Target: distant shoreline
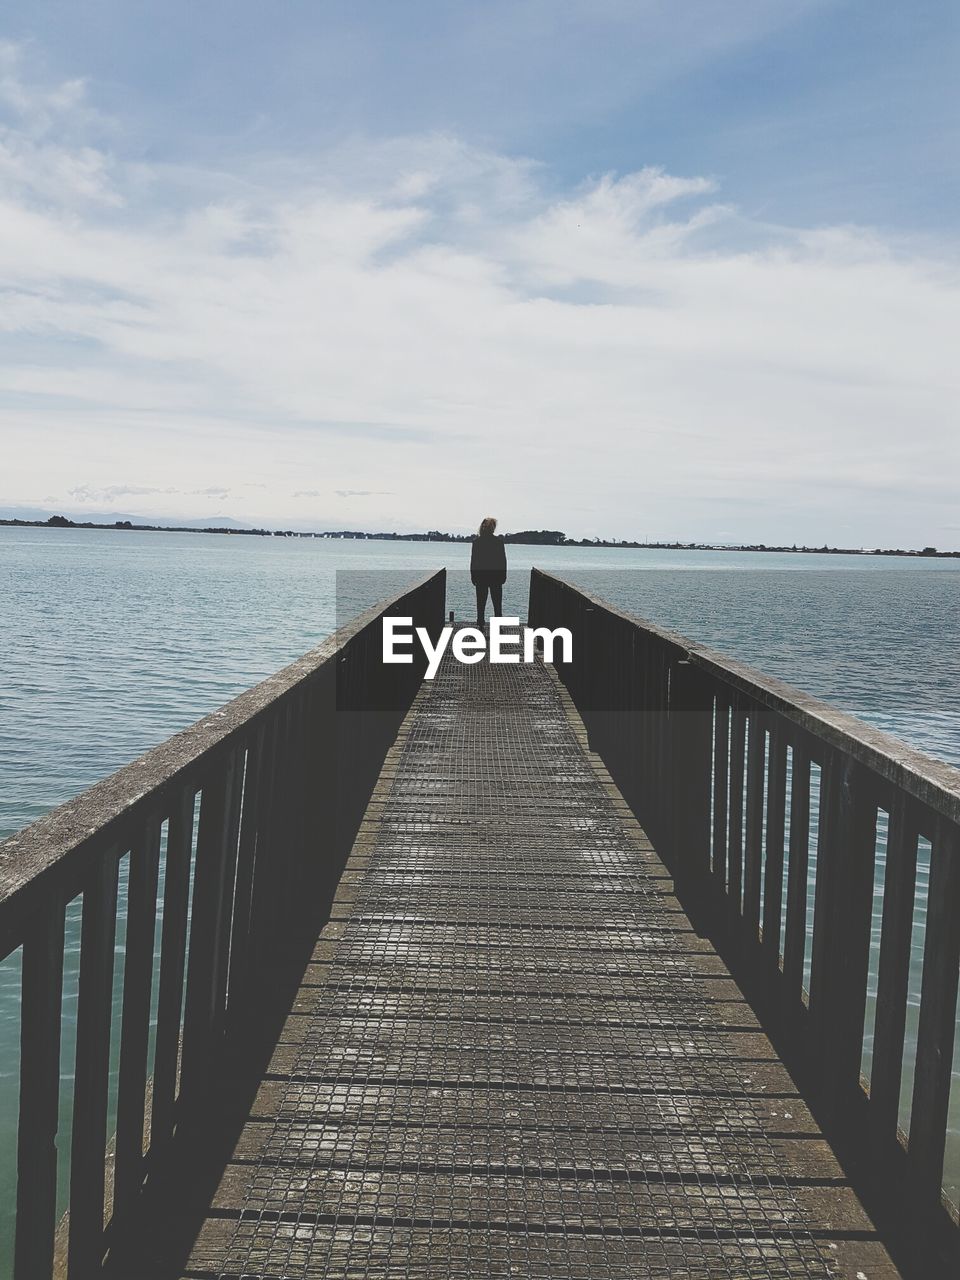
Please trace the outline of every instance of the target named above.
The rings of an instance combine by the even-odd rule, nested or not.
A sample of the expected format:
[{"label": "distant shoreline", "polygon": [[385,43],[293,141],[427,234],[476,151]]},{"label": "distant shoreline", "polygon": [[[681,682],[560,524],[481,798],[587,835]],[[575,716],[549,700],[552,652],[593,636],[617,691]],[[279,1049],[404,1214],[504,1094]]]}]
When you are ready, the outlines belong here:
[{"label": "distant shoreline", "polygon": [[[933,559],[938,558],[960,558],[960,550],[942,551],[932,547],[915,550],[899,548],[851,548],[802,545],[722,544],[670,541],[645,542],[625,540],[590,539],[569,539],[557,531],[521,531],[504,535],[504,541],[509,544],[583,548],[643,549],[648,550],[736,552],[878,556]],[[23,527],[45,529],[101,530],[117,532],[173,532],[249,536],[305,538],[332,540],[355,540],[463,543],[471,541],[474,534],[452,534],[434,530],[424,533],[367,532],[346,530],[310,531],[212,526],[200,528],[186,526],[138,524],[128,521],[109,523],[83,522],[55,516],[46,520],[0,519],[0,527]]]}]

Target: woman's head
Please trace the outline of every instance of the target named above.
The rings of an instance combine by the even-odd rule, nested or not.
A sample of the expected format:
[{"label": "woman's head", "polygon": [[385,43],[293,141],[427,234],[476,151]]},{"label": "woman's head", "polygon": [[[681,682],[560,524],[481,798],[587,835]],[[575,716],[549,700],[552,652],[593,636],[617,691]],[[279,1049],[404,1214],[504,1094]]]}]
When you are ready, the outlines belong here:
[{"label": "woman's head", "polygon": [[481,521],[479,528],[479,536],[492,535],[496,529],[497,523],[497,518],[488,516]]}]

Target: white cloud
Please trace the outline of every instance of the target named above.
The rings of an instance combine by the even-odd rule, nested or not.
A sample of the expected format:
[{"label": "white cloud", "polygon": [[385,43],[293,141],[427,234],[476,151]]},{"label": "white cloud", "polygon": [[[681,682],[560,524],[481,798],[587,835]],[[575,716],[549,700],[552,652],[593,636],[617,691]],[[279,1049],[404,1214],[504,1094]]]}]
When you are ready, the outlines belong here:
[{"label": "white cloud", "polygon": [[65,117],[75,116],[79,111],[87,115],[89,111],[86,101],[86,86],[82,79],[76,78],[53,84],[45,84],[30,74],[24,48],[16,42],[0,39],[0,104],[10,110],[18,117],[26,131],[35,134],[45,132]]},{"label": "white cloud", "polygon": [[89,485],[79,485],[67,491],[70,498],[82,504],[95,503],[108,503],[130,496],[142,497],[147,495],[168,494],[178,492],[172,487],[162,488],[132,484],[116,484],[95,488]]},{"label": "white cloud", "polygon": [[119,193],[111,184],[111,160],[107,154],[82,140],[83,131],[94,131],[100,117],[88,104],[85,82],[76,78],[50,87],[27,77],[22,49],[15,43],[0,41],[0,109],[9,119],[0,123],[0,193],[38,200],[52,205],[67,205],[76,200],[115,205],[122,203]]},{"label": "white cloud", "polygon": [[542,525],[580,534],[711,536],[820,541],[848,524],[868,540],[921,542],[946,521],[959,461],[954,416],[960,290],[954,246],[922,251],[856,228],[801,230],[754,225],[723,203],[715,180],[649,168],[625,175],[599,175],[558,194],[540,166],[437,136],[354,145],[311,160],[217,175],[123,163],[89,141],[52,138],[57,118],[86,112],[82,85],[26,89],[15,57],[0,58],[0,98],[17,110],[0,139],[1,426],[8,440],[0,501],[28,503],[52,492],[103,503],[136,497],[143,514],[203,515],[236,494],[238,518],[284,521],[294,494],[298,519],[324,521],[356,496],[391,499],[362,506],[370,526],[471,527],[477,508],[498,508],[503,527]]}]

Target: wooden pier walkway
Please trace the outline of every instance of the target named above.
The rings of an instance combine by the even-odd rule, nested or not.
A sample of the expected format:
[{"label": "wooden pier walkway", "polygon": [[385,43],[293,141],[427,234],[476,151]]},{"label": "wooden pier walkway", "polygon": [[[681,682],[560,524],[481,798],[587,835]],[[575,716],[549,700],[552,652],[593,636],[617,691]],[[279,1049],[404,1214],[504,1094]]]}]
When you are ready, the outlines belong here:
[{"label": "wooden pier walkway", "polygon": [[138,1238],[137,1255],[118,1264],[127,1276],[319,1278],[372,1277],[577,1280],[844,1276],[852,1280],[885,1280],[898,1274],[789,1076],[720,959],[683,914],[664,866],[588,744],[568,695],[547,666],[463,666],[447,658],[436,680],[423,683],[384,766],[337,893],[331,919],[317,942],[266,1072],[211,1197],[208,1174],[184,1181],[183,1201]]}]

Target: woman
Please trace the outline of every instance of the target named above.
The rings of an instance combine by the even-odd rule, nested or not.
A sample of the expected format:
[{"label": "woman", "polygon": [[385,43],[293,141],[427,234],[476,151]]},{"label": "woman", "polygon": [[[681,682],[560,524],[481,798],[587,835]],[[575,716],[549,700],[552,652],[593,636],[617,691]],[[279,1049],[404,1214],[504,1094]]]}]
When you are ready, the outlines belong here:
[{"label": "woman", "polygon": [[485,608],[487,593],[490,593],[494,616],[500,616],[502,607],[502,587],[507,574],[505,549],[503,539],[495,535],[497,520],[488,516],[480,524],[478,535],[473,539],[471,558],[471,579],[475,587],[477,604],[477,626],[481,628],[485,625]]}]

